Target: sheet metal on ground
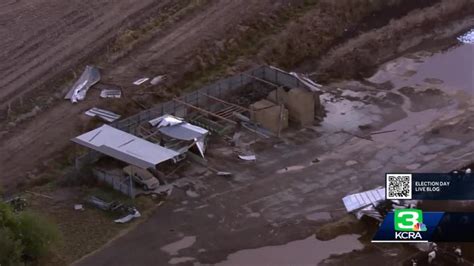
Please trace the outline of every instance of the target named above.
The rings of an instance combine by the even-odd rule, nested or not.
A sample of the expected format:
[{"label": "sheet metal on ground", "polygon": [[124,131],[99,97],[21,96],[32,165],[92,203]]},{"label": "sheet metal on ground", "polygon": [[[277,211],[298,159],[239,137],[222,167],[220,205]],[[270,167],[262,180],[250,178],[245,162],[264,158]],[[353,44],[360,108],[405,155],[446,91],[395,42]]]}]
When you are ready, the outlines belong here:
[{"label": "sheet metal on ground", "polygon": [[342,199],[347,211],[350,212],[366,207],[370,205],[374,205],[374,206],[379,202],[385,199],[385,188],[377,188],[375,189],[359,193],[353,194],[347,196]]},{"label": "sheet metal on ground", "polygon": [[161,133],[173,138],[183,140],[187,140],[200,139],[207,135],[208,131],[202,128],[193,125],[188,123],[182,123],[177,125],[165,127],[161,127],[159,130]]},{"label": "sheet metal on ground", "polygon": [[80,77],[74,84],[70,91],[66,94],[65,99],[71,100],[71,102],[75,103],[78,101],[84,100],[88,90],[95,84],[100,81],[101,78],[100,73],[98,68],[91,66],[86,66],[85,70]]},{"label": "sheet metal on ground", "polygon": [[179,155],[179,153],[161,146],[137,137],[128,133],[119,130],[107,125],[105,125],[81,135],[73,139],[74,142],[112,157],[144,169],[155,166],[160,163],[174,158]]},{"label": "sheet metal on ground", "polygon": [[112,122],[120,118],[122,116],[110,111],[94,107],[85,112],[85,114],[92,117],[96,117],[97,116],[104,120],[108,122]]}]

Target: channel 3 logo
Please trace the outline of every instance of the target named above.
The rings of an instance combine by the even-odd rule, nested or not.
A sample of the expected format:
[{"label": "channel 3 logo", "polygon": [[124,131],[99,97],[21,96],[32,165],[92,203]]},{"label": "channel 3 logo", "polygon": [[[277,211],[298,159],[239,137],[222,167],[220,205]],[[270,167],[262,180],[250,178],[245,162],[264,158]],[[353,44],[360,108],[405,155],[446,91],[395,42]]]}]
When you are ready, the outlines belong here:
[{"label": "channel 3 logo", "polygon": [[420,232],[427,231],[427,228],[425,224],[423,224],[423,214],[422,210],[416,209],[398,209],[394,211],[394,225],[395,231],[410,232]]}]

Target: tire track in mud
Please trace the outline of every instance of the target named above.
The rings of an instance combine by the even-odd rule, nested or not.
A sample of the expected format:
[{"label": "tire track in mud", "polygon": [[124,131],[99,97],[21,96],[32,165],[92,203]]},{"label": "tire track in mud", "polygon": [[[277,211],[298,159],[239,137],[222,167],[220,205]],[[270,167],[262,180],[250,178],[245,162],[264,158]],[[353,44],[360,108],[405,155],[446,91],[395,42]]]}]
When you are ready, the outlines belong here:
[{"label": "tire track in mud", "polygon": [[[7,58],[2,58],[6,63],[0,70],[1,71],[6,69],[10,70],[1,76],[7,76],[15,72],[17,68],[18,68],[37,57],[55,45],[56,41],[60,41],[61,37],[65,37],[74,33],[75,29],[80,29],[93,22],[94,14],[90,11],[84,10],[72,10],[67,13],[57,20],[57,24],[52,22],[45,25],[23,41],[19,46],[10,47],[11,52],[9,52]],[[96,9],[100,10],[101,6],[95,4]],[[6,87],[9,84],[5,84]]]},{"label": "tire track in mud", "polygon": [[[2,183],[7,184],[4,188],[9,189],[14,188],[15,184],[14,180],[22,181],[26,171],[30,170],[34,167],[41,166],[44,162],[50,160],[69,143],[68,138],[74,135],[77,130],[77,124],[78,114],[89,105],[97,103],[88,101],[86,104],[72,109],[69,102],[62,102],[55,106],[34,120],[24,124],[17,130],[15,135],[9,133],[9,138],[3,140],[0,144],[2,152],[0,155],[0,166],[2,174]],[[161,8],[167,5],[172,6],[174,2],[167,2],[163,1],[158,5],[147,6],[147,11],[140,9],[135,12],[143,12],[139,18],[124,20],[123,23],[129,26],[135,23],[139,23],[143,18],[160,12]],[[109,27],[103,31],[106,36],[99,36],[102,38],[113,38],[117,34],[113,27]],[[96,25],[109,24],[106,19],[102,18],[94,23]],[[35,158],[35,162],[29,160],[24,160],[34,153]],[[65,60],[70,56],[74,58],[75,54],[65,56]],[[58,139],[58,135],[63,137]]]},{"label": "tire track in mud", "polygon": [[[8,189],[12,189],[16,182],[24,180],[24,173],[55,157],[58,151],[62,151],[69,144],[69,138],[74,136],[78,129],[78,125],[82,123],[78,116],[82,110],[92,105],[97,104],[98,100],[91,99],[75,108],[71,107],[70,102],[61,102],[53,108],[46,111],[32,121],[25,123],[17,130],[15,134],[11,134],[0,143],[0,149],[5,152],[0,155],[0,166],[3,177],[2,181]],[[188,15],[181,20],[175,21],[172,17],[173,24],[168,26],[166,31],[155,38],[151,39],[147,47],[151,46],[159,50],[174,51],[174,53],[159,53],[166,62],[173,62],[176,57],[182,60],[192,57],[196,46],[203,43],[209,39],[219,39],[231,33],[226,32],[227,23],[233,24],[238,23],[243,16],[235,12],[246,13],[246,18],[258,14],[271,1],[259,2],[259,8],[248,11],[248,2],[223,0],[221,1],[212,1],[199,12]],[[113,65],[125,66],[129,63],[126,56],[121,63]],[[24,160],[34,154],[36,161]],[[99,19],[96,24],[104,23],[104,19]],[[180,44],[181,49],[172,49]],[[136,48],[138,52],[147,50]],[[156,12],[160,9],[154,6]],[[161,46],[156,46],[157,40]],[[197,23],[198,28],[194,29]],[[233,17],[229,21],[228,17]]]},{"label": "tire track in mud", "polygon": [[114,81],[123,82],[134,78],[147,72],[148,70],[153,69],[153,72],[160,71],[164,71],[171,73],[177,70],[182,73],[184,68],[188,67],[189,63],[194,61],[194,56],[199,52],[195,49],[200,49],[209,41],[215,41],[224,40],[231,36],[235,36],[235,26],[240,24],[241,22],[253,19],[259,12],[268,13],[272,12],[273,4],[282,2],[284,1],[254,0],[250,1],[232,0],[220,0],[210,7],[196,16],[174,27],[172,31],[167,31],[161,34],[158,34],[139,50],[132,51],[131,56],[134,60],[127,58],[119,62],[120,66],[112,70],[109,75]]},{"label": "tire track in mud", "polygon": [[[0,57],[1,64],[0,73],[4,77],[0,82],[0,107],[5,107],[6,103],[11,102],[21,95],[34,89],[58,74],[72,67],[84,57],[95,52],[114,38],[119,28],[132,21],[141,20],[148,11],[172,2],[161,0],[158,4],[151,0],[146,0],[139,3],[132,3],[128,1],[121,1],[121,3],[105,1],[95,2],[91,4],[79,2],[74,4],[66,3],[58,5],[45,5],[43,13],[39,12],[33,16],[30,9],[24,10],[18,15],[11,14],[12,18],[31,16],[27,21],[18,26],[18,30],[11,29],[10,35],[20,36],[16,46],[11,46],[12,41],[0,42],[0,47],[4,47],[6,42],[9,46]],[[38,30],[29,28],[34,26],[36,18],[37,24],[42,29]],[[34,35],[21,39],[30,32]],[[50,14],[43,14],[46,12],[51,9]],[[84,47],[94,47],[91,49],[84,49]],[[80,11],[74,13],[75,9]]]}]

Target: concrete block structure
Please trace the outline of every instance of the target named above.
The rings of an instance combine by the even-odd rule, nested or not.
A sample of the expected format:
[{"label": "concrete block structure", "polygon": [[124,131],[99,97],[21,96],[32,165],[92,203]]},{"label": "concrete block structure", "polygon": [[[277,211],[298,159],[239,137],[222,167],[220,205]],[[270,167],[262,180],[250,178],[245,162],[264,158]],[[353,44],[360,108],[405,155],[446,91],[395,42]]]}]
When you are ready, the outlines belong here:
[{"label": "concrete block structure", "polygon": [[281,129],[282,130],[288,127],[288,110],[282,105],[278,105],[268,100],[264,99],[254,103],[250,106],[251,114],[251,120],[257,123],[261,126],[271,131],[277,135]]},{"label": "concrete block structure", "polygon": [[281,87],[277,89],[272,91],[268,94],[267,99],[268,100],[275,103],[276,104],[284,104],[286,107],[288,100],[288,92],[283,88]]},{"label": "concrete block structure", "polygon": [[309,126],[313,124],[315,119],[315,97],[314,93],[305,89],[299,88],[292,88],[288,93],[288,101],[287,106],[289,113],[290,119],[296,122],[300,127]]}]

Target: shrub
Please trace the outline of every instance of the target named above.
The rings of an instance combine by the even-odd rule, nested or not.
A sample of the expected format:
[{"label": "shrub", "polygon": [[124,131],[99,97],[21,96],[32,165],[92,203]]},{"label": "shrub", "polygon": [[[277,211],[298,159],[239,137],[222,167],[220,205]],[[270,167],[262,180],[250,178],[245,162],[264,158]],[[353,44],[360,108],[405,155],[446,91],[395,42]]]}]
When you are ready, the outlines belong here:
[{"label": "shrub", "polygon": [[43,217],[37,214],[30,212],[24,212],[17,214],[13,213],[11,208],[7,203],[0,202],[0,265],[18,265],[22,258],[31,260],[35,260],[46,255],[54,245],[58,243],[60,236],[59,231],[56,226],[48,221]]},{"label": "shrub", "polygon": [[29,258],[35,259],[46,255],[52,246],[58,242],[59,238],[59,232],[57,228],[43,217],[31,212],[23,212],[18,215],[17,219],[18,227],[17,236],[21,241],[24,248],[23,255]]},{"label": "shrub", "polygon": [[19,265],[21,261],[21,257],[23,253],[23,248],[20,240],[16,239],[12,231],[7,228],[0,228],[0,265],[5,266],[15,265]]}]

